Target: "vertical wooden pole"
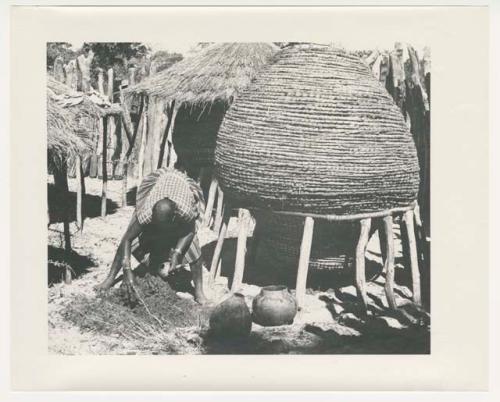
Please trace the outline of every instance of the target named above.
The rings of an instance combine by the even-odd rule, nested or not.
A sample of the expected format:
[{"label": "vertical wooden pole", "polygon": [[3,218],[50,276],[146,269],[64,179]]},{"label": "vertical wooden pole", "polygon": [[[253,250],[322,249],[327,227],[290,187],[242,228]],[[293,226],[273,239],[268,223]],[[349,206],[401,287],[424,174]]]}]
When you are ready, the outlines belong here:
[{"label": "vertical wooden pole", "polygon": [[243,281],[247,243],[250,214],[248,210],[244,209],[239,209],[239,215],[238,219],[239,227],[237,243],[236,257],[235,264],[235,269],[231,288],[231,292],[236,292],[241,288]]},{"label": "vertical wooden pole", "polygon": [[365,266],[365,254],[368,241],[369,237],[369,233],[371,224],[371,218],[366,218],[360,220],[360,234],[358,242],[356,249],[356,266],[355,270],[356,280],[356,287],[359,301],[362,305],[365,312],[367,311],[368,301],[366,291]]},{"label": "vertical wooden pole", "polygon": [[121,201],[121,206],[123,207],[127,206],[127,202],[128,172],[128,161],[126,158],[123,162],[123,175],[122,180],[121,197],[122,203]]},{"label": "vertical wooden pole", "polygon": [[107,90],[108,94],[107,95],[110,102],[113,103],[114,95],[113,97],[114,91],[114,73],[113,68],[109,68],[107,73],[108,77],[108,85]]},{"label": "vertical wooden pole", "polygon": [[83,229],[82,221],[82,197],[83,199],[82,190],[82,170],[81,157],[78,155],[76,155],[75,160],[76,186],[77,184],[76,205],[76,219],[77,225],[80,231]]},{"label": "vertical wooden pole", "polygon": [[107,188],[107,136],[108,116],[103,116],[103,129],[102,136],[103,134],[102,159],[102,187],[101,208],[101,217],[106,217]]},{"label": "vertical wooden pole", "polygon": [[219,232],[217,243],[215,248],[210,268],[210,274],[213,281],[216,277],[219,270],[220,272],[220,267],[219,263],[221,259],[221,256],[224,242],[227,232],[228,224],[229,222],[231,209],[227,204],[224,209],[222,223],[221,228]]},{"label": "vertical wooden pole", "polygon": [[220,186],[218,186],[217,191],[217,203],[216,214],[214,222],[214,227],[213,229],[216,234],[220,231],[220,227],[222,222],[222,215],[224,199],[224,194]]},{"label": "vertical wooden pole", "polygon": [[97,68],[98,76],[98,91],[101,95],[105,96],[104,83],[104,71],[101,67]]},{"label": "vertical wooden pole", "polygon": [[414,225],[414,214],[411,210],[404,213],[405,228],[407,232],[407,236],[409,245],[410,257],[410,265],[412,278],[413,300],[416,305],[421,305],[420,273],[419,270],[417,250]]},{"label": "vertical wooden pole", "polygon": [[218,185],[216,177],[212,177],[207,203],[203,220],[203,226],[209,227],[208,226],[210,225],[210,221],[212,216],[214,203],[215,201],[215,197]]},{"label": "vertical wooden pole", "polygon": [[169,131],[167,141],[167,148],[168,146],[167,155],[167,159],[166,164],[165,166],[169,167],[173,167],[178,159],[174,149],[172,141],[173,133],[175,129],[175,122],[178,111],[179,108],[174,106],[172,114],[172,124]]},{"label": "vertical wooden pole", "polygon": [[298,308],[302,309],[305,297],[310,256],[314,229],[314,219],[310,217],[306,217],[305,220],[302,240],[300,248],[300,252],[296,284],[296,297]]},{"label": "vertical wooden pole", "polygon": [[147,137],[148,135],[148,114],[150,113],[149,108],[149,100],[146,96],[142,117],[143,115],[143,123],[141,137],[138,159],[138,174],[139,182],[141,182],[143,177],[144,155]]},{"label": "vertical wooden pole", "polygon": [[394,244],[393,221],[392,216],[389,215],[383,218],[384,226],[384,232],[385,250],[384,269],[386,273],[385,291],[389,307],[393,310],[396,310],[397,308],[394,292],[394,267],[395,253]]},{"label": "vertical wooden pole", "polygon": [[[63,213],[63,221],[64,243],[65,253],[67,261],[69,261],[72,249],[71,244],[70,221],[67,204],[69,193],[67,175],[67,165],[66,161],[62,161],[60,170],[59,168],[54,171],[54,178],[55,186],[60,189],[62,196],[64,200]],[[64,280],[66,284],[71,284],[72,278],[72,273],[70,268],[66,266],[65,271]]]},{"label": "vertical wooden pole", "polygon": [[[170,134],[171,129],[173,122],[175,105],[175,101],[172,101],[169,106],[167,116],[167,122],[160,146],[159,156],[158,160],[157,169],[161,168],[165,164],[163,163],[165,151],[165,147],[167,143],[167,140]],[[170,155],[170,146],[167,153],[167,161],[166,166],[168,166]]]}]

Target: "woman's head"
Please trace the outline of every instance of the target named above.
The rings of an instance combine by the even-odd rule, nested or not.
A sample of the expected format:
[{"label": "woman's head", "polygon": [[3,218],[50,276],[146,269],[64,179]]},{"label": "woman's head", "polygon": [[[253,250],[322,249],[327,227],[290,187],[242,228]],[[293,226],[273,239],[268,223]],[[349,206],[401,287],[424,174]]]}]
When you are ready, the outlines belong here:
[{"label": "woman's head", "polygon": [[167,198],[163,198],[165,199],[160,200],[153,206],[152,213],[152,218],[151,223],[155,229],[161,231],[165,230],[172,225],[174,218],[176,214],[176,206],[174,202]]}]

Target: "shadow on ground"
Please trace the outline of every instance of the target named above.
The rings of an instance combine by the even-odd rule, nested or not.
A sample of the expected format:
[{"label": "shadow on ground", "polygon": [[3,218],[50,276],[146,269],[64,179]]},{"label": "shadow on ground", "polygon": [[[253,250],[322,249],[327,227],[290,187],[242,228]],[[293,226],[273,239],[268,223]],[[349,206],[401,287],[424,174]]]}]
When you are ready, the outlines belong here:
[{"label": "shadow on ground", "polygon": [[71,268],[73,278],[76,278],[88,272],[88,268],[96,266],[96,263],[91,259],[85,256],[80,255],[74,251],[67,253],[64,249],[51,246],[48,246],[48,286],[60,282],[64,280],[64,276],[66,265]]},{"label": "shadow on ground", "polygon": [[[72,221],[75,221],[76,217],[76,193],[70,191],[68,195],[64,196],[54,185],[49,183],[48,186],[48,203],[50,223],[56,223],[63,222],[65,214],[66,212]],[[82,201],[83,202],[82,209],[85,218],[94,218],[101,215],[101,197],[95,195],[85,194]],[[114,201],[107,199],[106,207],[107,215],[115,213],[119,207]]]}]

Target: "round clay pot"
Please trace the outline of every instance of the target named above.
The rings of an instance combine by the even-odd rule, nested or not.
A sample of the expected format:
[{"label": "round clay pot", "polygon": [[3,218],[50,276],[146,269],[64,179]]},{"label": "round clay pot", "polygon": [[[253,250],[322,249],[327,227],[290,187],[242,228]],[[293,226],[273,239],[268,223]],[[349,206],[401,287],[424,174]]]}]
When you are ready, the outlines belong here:
[{"label": "round clay pot", "polygon": [[243,338],[249,335],[251,331],[252,320],[250,311],[247,306],[243,294],[236,293],[215,307],[210,317],[209,323],[210,327],[210,332],[214,337],[223,338]]},{"label": "round clay pot", "polygon": [[297,304],[295,299],[290,293],[288,289],[284,286],[267,286],[262,288],[260,294],[255,297],[253,301],[253,320],[258,324],[265,326],[275,326],[292,324],[297,311]]}]

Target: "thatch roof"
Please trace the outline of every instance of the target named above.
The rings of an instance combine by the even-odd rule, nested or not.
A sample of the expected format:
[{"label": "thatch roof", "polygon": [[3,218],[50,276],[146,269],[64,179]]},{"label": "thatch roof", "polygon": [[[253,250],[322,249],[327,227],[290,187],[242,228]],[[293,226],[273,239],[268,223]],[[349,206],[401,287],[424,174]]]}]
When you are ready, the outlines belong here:
[{"label": "thatch roof", "polygon": [[68,158],[77,154],[84,157],[92,150],[93,140],[99,128],[99,120],[104,116],[122,114],[121,105],[113,104],[93,90],[89,93],[78,92],[49,76],[47,80],[47,109],[48,151],[49,163],[56,166],[62,163]]},{"label": "thatch roof", "polygon": [[62,107],[71,109],[76,112],[97,118],[112,114],[121,114],[122,110],[119,104],[113,104],[94,90],[88,93],[79,92],[72,89],[68,86],[54,79],[53,77],[49,76],[47,82],[48,91],[52,93],[53,97]]},{"label": "thatch roof", "polygon": [[168,100],[175,100],[178,105],[188,103],[193,105],[213,103],[215,101],[223,101],[229,103],[235,98],[236,94],[248,86],[263,66],[268,64],[278,48],[272,44],[264,43],[221,43],[211,45],[189,57],[131,87],[126,90],[126,94],[145,94],[162,98]]},{"label": "thatch roof", "polygon": [[408,206],[416,199],[419,183],[419,168],[414,141],[400,111],[389,94],[361,60],[343,51],[326,46],[311,45],[289,47],[280,52],[278,59],[261,73],[251,85],[239,95],[226,114],[218,134],[215,155],[215,162],[218,178],[225,195],[236,204],[270,208],[280,211],[339,215],[369,213]]},{"label": "thatch roof", "polygon": [[75,117],[75,113],[59,105],[52,91],[47,90],[47,147],[49,164],[54,167],[60,166],[67,158],[77,154],[87,154],[91,149],[91,132],[81,129],[78,125]]}]

